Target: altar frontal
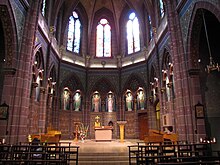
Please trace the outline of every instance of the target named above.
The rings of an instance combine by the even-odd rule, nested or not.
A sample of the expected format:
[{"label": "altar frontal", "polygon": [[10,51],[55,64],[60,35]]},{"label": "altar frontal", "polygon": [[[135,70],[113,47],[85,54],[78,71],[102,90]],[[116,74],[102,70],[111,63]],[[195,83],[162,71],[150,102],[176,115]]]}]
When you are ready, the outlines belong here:
[{"label": "altar frontal", "polygon": [[95,127],[95,140],[98,141],[111,141],[112,139],[113,126],[109,125],[111,126],[101,126],[100,119],[100,117],[98,116],[96,116]]}]

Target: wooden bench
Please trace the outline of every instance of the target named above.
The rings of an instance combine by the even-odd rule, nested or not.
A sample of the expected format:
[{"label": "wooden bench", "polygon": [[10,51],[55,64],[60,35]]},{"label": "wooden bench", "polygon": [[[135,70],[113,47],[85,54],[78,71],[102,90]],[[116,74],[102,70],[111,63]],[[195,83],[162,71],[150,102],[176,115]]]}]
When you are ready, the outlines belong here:
[{"label": "wooden bench", "polygon": [[67,146],[47,145],[0,145],[0,164],[10,164],[10,162],[13,164],[18,164],[24,162],[29,162],[27,161],[34,162],[39,162],[39,163],[43,162],[42,164],[50,163],[54,162],[54,164],[60,163],[61,164],[66,162],[66,164],[71,164],[73,163],[77,165],[78,163],[78,154],[79,146],[71,146],[70,144]]},{"label": "wooden bench", "polygon": [[138,142],[138,145],[128,146],[129,148],[129,165],[134,164],[134,160],[135,160],[135,164],[167,164],[214,164],[220,164],[220,151],[216,151],[212,152],[211,150],[207,150],[207,145],[205,144],[188,144],[182,143],[170,144],[164,143],[166,144],[160,143],[159,144],[153,143],[148,145],[147,143]]}]

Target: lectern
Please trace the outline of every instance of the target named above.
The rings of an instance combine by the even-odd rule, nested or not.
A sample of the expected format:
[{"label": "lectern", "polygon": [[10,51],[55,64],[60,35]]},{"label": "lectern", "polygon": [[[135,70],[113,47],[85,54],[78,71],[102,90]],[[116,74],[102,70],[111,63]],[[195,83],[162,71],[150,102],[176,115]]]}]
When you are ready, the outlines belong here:
[{"label": "lectern", "polygon": [[117,121],[118,126],[119,124],[120,134],[120,142],[124,142],[124,127],[127,122],[128,121]]}]

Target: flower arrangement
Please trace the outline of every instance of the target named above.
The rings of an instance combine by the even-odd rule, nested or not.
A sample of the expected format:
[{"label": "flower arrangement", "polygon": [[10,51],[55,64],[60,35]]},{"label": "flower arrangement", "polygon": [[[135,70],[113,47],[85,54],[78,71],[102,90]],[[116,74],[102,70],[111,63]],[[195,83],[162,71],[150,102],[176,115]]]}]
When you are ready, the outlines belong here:
[{"label": "flower arrangement", "polygon": [[85,127],[83,123],[82,122],[80,126],[79,127],[79,131],[78,129],[79,137],[82,139],[80,140],[84,140],[87,136],[88,128],[90,127],[88,125],[86,126]]}]

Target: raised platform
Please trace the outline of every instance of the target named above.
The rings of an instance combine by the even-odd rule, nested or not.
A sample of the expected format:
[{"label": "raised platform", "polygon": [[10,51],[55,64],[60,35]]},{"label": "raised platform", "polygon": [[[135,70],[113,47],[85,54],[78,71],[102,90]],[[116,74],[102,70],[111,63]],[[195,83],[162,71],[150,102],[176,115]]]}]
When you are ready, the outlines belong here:
[{"label": "raised platform", "polygon": [[123,143],[120,142],[120,139],[112,139],[112,141],[98,141],[97,143],[95,139],[87,139],[84,141],[78,140],[77,142],[71,141],[61,140],[61,142],[66,142],[66,143],[62,145],[68,145],[67,142],[72,142],[71,145],[75,145],[79,146],[79,165],[104,165],[102,164],[109,165],[127,165],[129,164],[128,153],[128,146],[133,145],[138,143],[136,142],[141,140],[137,139],[125,139]]}]

